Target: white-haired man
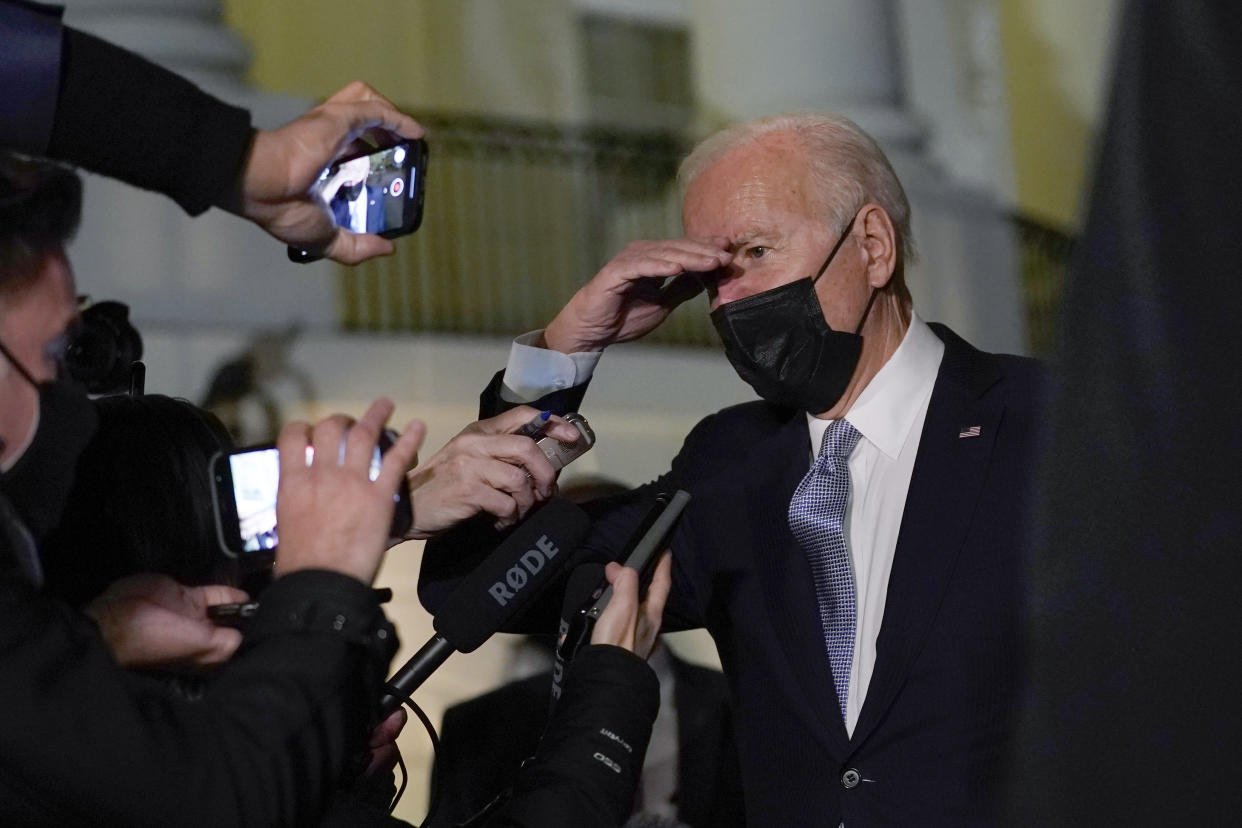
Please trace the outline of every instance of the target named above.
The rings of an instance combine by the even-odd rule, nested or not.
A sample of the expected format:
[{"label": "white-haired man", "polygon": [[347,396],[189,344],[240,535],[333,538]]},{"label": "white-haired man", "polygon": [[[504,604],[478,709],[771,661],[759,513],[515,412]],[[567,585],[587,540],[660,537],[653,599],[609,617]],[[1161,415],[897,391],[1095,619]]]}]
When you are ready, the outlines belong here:
[{"label": "white-haired man", "polygon": [[[484,398],[493,408],[552,392],[539,405],[577,407],[599,351],[650,332],[701,283],[709,295],[712,318],[734,367],[764,400],[718,411],[694,428],[666,476],[632,493],[594,504],[593,552],[617,555],[651,492],[678,486],[694,495],[674,538],[675,584],[665,617],[670,628],[705,626],[716,639],[734,702],[750,825],[985,824],[993,820],[1002,749],[1011,729],[1020,669],[1020,548],[1034,442],[1039,369],[1030,360],[980,353],[943,326],[928,325],[916,315],[902,272],[912,253],[909,206],[897,177],[876,144],[849,120],[828,114],[798,113],[741,124],[707,139],[682,164],[684,239],[634,242],[580,289],[542,334],[523,340]],[[426,559],[424,602],[441,599],[435,573],[463,549],[448,539],[432,545]]]}]

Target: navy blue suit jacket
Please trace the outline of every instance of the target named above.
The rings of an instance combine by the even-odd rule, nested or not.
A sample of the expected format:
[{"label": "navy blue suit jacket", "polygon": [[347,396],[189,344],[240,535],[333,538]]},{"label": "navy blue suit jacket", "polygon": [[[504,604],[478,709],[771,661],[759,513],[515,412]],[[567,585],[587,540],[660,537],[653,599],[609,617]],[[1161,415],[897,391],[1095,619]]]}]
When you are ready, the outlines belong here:
[{"label": "navy blue suit jacket", "polygon": [[[994,823],[1005,749],[1013,731],[1021,668],[1022,552],[1035,454],[1041,370],[1031,359],[981,353],[944,327],[932,325],[946,346],[928,410],[900,529],[871,683],[853,737],[846,737],[822,640],[809,565],[785,523],[788,503],[809,462],[809,438],[804,413],[757,401],[725,409],[697,424],[664,477],[633,492],[587,505],[596,519],[586,553],[615,557],[654,492],[683,488],[693,497],[673,536],[674,588],[666,613],[666,629],[705,626],[716,640],[733,701],[749,825],[764,826],[960,825]],[[419,594],[433,611],[453,581],[478,561],[479,525],[429,544]],[[498,396],[484,394],[484,409],[498,407]],[[979,436],[959,436],[976,425]],[[549,626],[551,615],[530,623]]]}]

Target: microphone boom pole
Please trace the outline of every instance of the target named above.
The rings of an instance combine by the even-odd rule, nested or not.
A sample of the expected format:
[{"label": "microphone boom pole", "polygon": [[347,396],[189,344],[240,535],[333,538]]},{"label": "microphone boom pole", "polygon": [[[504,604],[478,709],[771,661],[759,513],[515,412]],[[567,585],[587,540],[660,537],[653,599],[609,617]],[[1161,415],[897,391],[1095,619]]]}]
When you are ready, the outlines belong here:
[{"label": "microphone boom pole", "polygon": [[410,698],[413,692],[456,650],[443,636],[436,634],[384,685],[385,692],[380,703],[380,719],[386,718]]}]

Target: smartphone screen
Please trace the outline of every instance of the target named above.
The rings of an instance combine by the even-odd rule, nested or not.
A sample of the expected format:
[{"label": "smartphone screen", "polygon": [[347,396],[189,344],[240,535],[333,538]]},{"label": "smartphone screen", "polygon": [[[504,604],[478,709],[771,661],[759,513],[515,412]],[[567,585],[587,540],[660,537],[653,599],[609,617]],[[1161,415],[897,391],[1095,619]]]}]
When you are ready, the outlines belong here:
[{"label": "smartphone screen", "polygon": [[406,141],[391,147],[366,154],[339,160],[325,169],[312,187],[312,195],[327,205],[337,225],[352,232],[377,234],[389,237],[413,232],[421,222],[426,148],[422,141]]},{"label": "smartphone screen", "polygon": [[[243,556],[276,549],[279,542],[276,507],[279,478],[279,454],[275,446],[264,446],[216,456],[212,464],[219,540],[227,553]],[[394,498],[397,504],[391,535],[400,538],[409,528],[411,516],[407,490],[403,488]],[[382,461],[381,446],[376,446],[372,457],[369,474],[371,480],[375,480],[379,473]],[[306,461],[309,466],[315,450],[308,446],[306,450]],[[390,443],[391,437],[386,435],[381,444],[385,450]]]}]

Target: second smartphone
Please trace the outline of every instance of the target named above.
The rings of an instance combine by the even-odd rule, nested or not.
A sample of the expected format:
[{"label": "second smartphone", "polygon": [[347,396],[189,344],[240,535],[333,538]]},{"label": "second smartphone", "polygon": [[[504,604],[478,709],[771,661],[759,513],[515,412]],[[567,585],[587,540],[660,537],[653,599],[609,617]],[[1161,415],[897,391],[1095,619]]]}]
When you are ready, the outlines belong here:
[{"label": "second smartphone", "polygon": [[[271,554],[277,547],[279,540],[276,512],[276,501],[279,478],[279,453],[275,446],[267,445],[214,455],[210,468],[219,544],[227,555],[240,558],[263,553]],[[402,538],[412,525],[412,512],[408,487],[402,484],[394,495],[395,508],[389,538]],[[383,455],[395,440],[395,432],[385,429],[372,456],[369,474],[373,481],[378,475]],[[308,465],[313,457],[313,449],[308,446],[306,458]]]},{"label": "second smartphone", "polygon": [[[393,238],[412,233],[420,226],[423,214],[428,153],[425,140],[403,140],[393,146],[340,158],[325,169],[311,187],[311,196],[328,207],[337,226],[354,233],[367,233]],[[289,256],[293,261],[308,262],[319,258],[316,254],[290,246]]]}]

